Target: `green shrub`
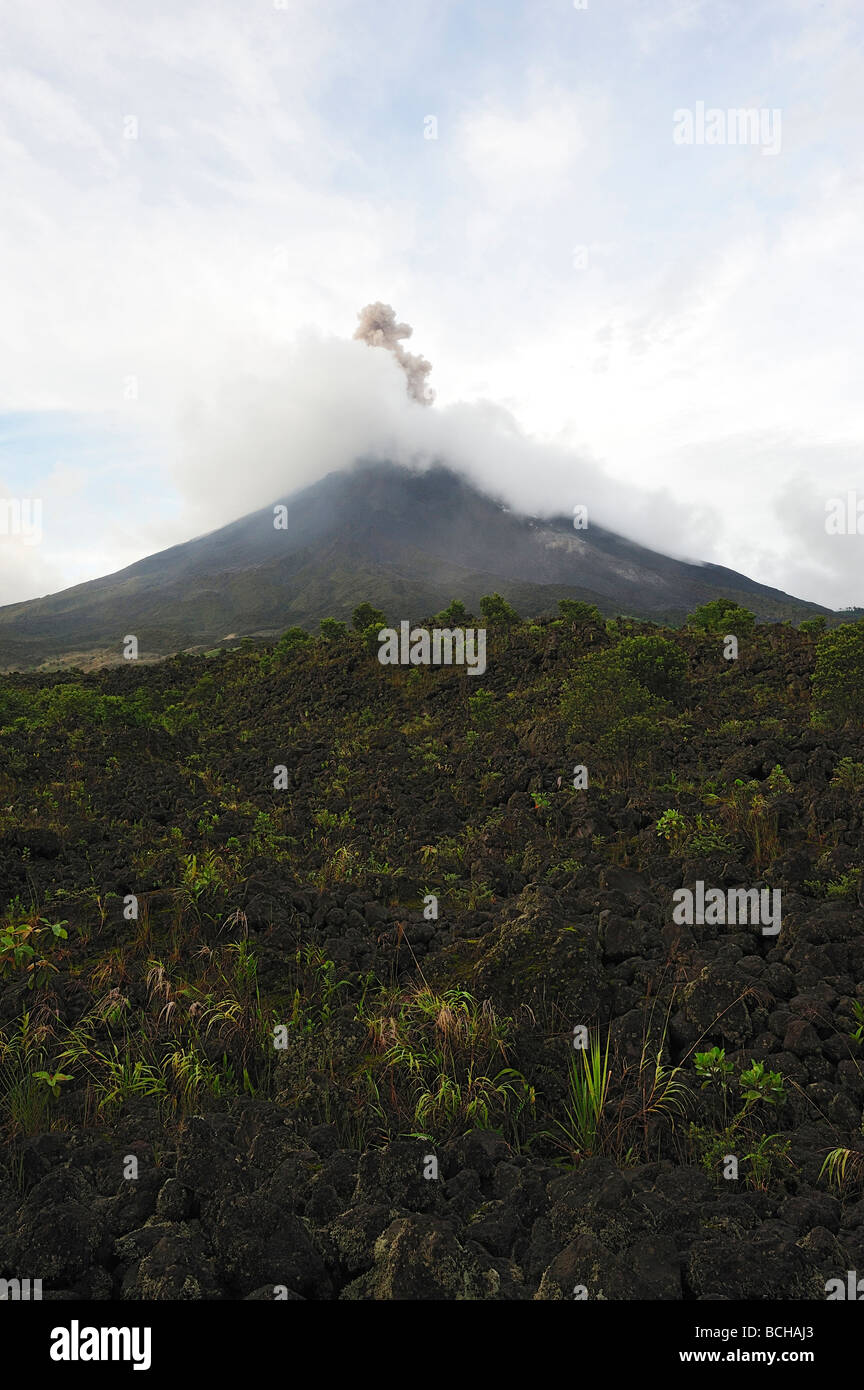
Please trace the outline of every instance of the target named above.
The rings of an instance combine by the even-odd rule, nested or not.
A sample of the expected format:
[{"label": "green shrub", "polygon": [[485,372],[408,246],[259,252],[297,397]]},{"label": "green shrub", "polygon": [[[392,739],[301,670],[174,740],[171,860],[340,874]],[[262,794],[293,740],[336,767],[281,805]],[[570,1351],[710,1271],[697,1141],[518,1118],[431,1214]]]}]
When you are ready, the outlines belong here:
[{"label": "green shrub", "polygon": [[378,630],[387,625],[386,615],[382,611],[375,608],[368,602],[364,602],[356,607],[352,614],[352,626],[357,632],[365,633],[367,629],[374,626]]},{"label": "green shrub", "polygon": [[659,635],[652,634],[627,638],[620,642],[617,649],[626,671],[651,693],[662,698],[672,699],[681,692],[684,686],[688,663],[686,655],[675,643]]},{"label": "green shrub", "polygon": [[320,630],[322,638],[329,641],[335,640],[341,637],[347,631],[347,627],[346,623],[330,617],[320,620]]},{"label": "green shrub", "polygon": [[813,697],[818,711],[838,722],[864,719],[864,620],[854,623],[845,623],[821,636],[816,646],[816,661],[812,682]]},{"label": "green shrub", "polygon": [[480,688],[468,700],[472,724],[479,728],[491,728],[495,721],[496,709],[496,703],[494,695],[489,691]]},{"label": "green shrub", "polygon": [[663,711],[663,704],[626,670],[617,651],[605,651],[587,654],[580,662],[562,694],[562,712],[576,739],[594,739],[611,733],[615,725],[633,717],[656,715]]},{"label": "green shrub", "polygon": [[462,627],[471,622],[471,615],[461,600],[455,598],[447,607],[434,617],[435,626],[450,628]]},{"label": "green shrub", "polygon": [[517,624],[521,621],[519,614],[506,602],[501,595],[496,592],[480,598],[480,610],[487,624],[494,625],[511,626]]},{"label": "green shrub", "polygon": [[792,790],[792,782],[780,764],[776,764],[772,770],[767,780],[768,788],[772,795],[778,796],[786,794]]},{"label": "green shrub", "polygon": [[369,651],[377,654],[381,645],[379,635],[381,631],[382,625],[379,621],[374,621],[366,627],[360,630],[361,639],[365,648]]},{"label": "green shrub", "polygon": [[831,783],[851,792],[864,790],[864,762],[855,762],[849,757],[844,757],[839,761],[832,774]]},{"label": "green shrub", "polygon": [[631,715],[617,722],[605,733],[598,737],[596,746],[601,755],[623,765],[628,771],[635,772],[638,766],[644,766],[647,760],[644,756],[658,746],[661,740],[660,730],[653,718],[646,715]]},{"label": "green shrub", "polygon": [[296,625],[288,628],[277,644],[276,650],[281,653],[290,651],[297,647],[313,640],[311,634],[301,627]]},{"label": "green shrub", "polygon": [[719,824],[711,818],[698,813],[691,822],[675,809],[669,807],[661,816],[655,826],[658,836],[666,840],[670,847],[670,851],[681,856],[694,855],[698,857],[720,853],[728,854],[734,851],[735,847],[729,836]]},{"label": "green shrub", "polygon": [[599,609],[594,605],[586,602],[564,598],[559,600],[558,607],[562,618],[571,623],[593,622],[598,624],[602,622],[602,616]]},{"label": "green shrub", "polygon": [[816,635],[824,633],[826,625],[826,619],[824,615],[820,615],[816,617],[802,621],[799,625],[799,632],[809,635]]},{"label": "green shrub", "polygon": [[687,619],[688,625],[702,631],[723,634],[731,633],[739,636],[751,631],[755,623],[755,615],[734,601],[726,598],[719,598],[698,607]]}]

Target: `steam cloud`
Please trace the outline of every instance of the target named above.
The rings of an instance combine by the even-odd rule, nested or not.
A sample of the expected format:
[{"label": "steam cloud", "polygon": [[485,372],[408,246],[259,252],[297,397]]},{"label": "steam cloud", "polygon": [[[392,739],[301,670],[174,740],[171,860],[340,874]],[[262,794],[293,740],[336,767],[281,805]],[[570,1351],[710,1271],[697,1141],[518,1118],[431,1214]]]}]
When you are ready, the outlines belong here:
[{"label": "steam cloud", "polygon": [[371,347],[382,347],[393,353],[396,360],[406,374],[408,395],[419,404],[431,405],[435,398],[435,393],[427,385],[426,379],[431,369],[431,363],[421,356],[408,353],[403,349],[400,340],[409,338],[413,331],[410,325],[396,322],[395,312],[391,306],[379,301],[364,307],[358,315],[359,324],[353,338],[364,341]]}]

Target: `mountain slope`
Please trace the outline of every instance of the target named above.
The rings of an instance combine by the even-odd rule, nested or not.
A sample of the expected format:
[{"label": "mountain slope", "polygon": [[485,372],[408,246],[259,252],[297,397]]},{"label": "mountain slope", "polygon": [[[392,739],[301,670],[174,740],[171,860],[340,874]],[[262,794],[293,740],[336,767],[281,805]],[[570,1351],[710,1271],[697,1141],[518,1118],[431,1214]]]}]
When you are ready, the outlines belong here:
[{"label": "mountain slope", "polygon": [[323,616],[346,617],[364,598],[384,609],[392,620],[429,616],[458,596],[475,612],[481,595],[497,589],[525,615],[552,611],[561,596],[595,601],[602,611],[676,622],[699,604],[721,595],[732,597],[769,621],[829,611],[762,585],[722,566],[692,564],[664,556],[594,525],[577,533],[568,517],[540,519],[516,515],[443,466],[418,474],[383,462],[332,475],[288,498],[286,526],[276,530],[273,507],[265,508],[206,535],[144,559],[116,573],[43,598],[0,608],[0,669],[60,663],[119,660],[124,636],[136,634],[142,659],[153,658],[184,649],[206,649],[238,635],[277,633],[293,623],[314,626]]}]

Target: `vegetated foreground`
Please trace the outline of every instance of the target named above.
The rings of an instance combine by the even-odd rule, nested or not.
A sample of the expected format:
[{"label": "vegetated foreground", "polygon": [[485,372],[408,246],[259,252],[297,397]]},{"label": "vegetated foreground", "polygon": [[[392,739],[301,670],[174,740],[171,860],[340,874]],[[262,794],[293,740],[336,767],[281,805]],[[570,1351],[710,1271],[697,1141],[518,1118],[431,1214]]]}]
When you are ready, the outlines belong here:
[{"label": "vegetated foreground", "polygon": [[[519,623],[504,604],[487,606],[488,670],[380,666],[373,637],[381,615],[358,609],[357,632],[329,621],[318,639],[292,628],[277,646],[62,675],[12,674],[0,682],[0,1127],[0,1278],[42,1278],[44,1294],[103,1299],[811,1299],[864,1265],[864,845],[864,624],[752,627],[742,611],[700,614],[685,630],[664,631],[566,602],[557,622]],[[673,893],[697,885],[781,890],[782,929],[676,921]],[[739,635],[738,659],[724,658],[724,633]]]}]

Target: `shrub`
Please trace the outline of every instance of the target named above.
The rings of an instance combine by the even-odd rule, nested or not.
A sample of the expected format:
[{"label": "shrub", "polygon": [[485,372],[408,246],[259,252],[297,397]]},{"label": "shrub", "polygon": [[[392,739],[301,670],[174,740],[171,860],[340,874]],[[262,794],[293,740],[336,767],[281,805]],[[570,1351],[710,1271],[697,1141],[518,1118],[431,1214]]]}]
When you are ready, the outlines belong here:
[{"label": "shrub", "polygon": [[687,655],[673,642],[659,635],[651,635],[628,637],[619,644],[617,649],[626,671],[651,693],[662,698],[673,698],[683,689],[687,668]]},{"label": "shrub", "polygon": [[772,795],[779,796],[792,791],[792,782],[780,764],[776,764],[769,775],[767,781],[768,789]]},{"label": "shrub", "polygon": [[584,622],[602,623],[602,616],[597,606],[586,602],[566,598],[559,600],[558,607],[562,618],[571,623]]},{"label": "shrub", "polygon": [[480,598],[480,610],[487,624],[492,625],[496,624],[510,626],[517,624],[521,621],[518,613],[503,599],[501,595],[496,592]]},{"label": "shrub", "polygon": [[321,636],[326,640],[335,640],[342,636],[347,630],[346,623],[330,617],[321,620],[320,625]]},{"label": "shrub", "polygon": [[631,775],[638,766],[647,767],[661,736],[656,719],[668,711],[668,706],[657,698],[625,670],[617,652],[606,651],[589,654],[580,663],[562,695],[562,713],[572,739],[579,743],[590,742],[595,753],[623,775]]},{"label": "shrub", "polygon": [[605,733],[598,737],[596,746],[601,755],[610,759],[621,766],[621,770],[635,774],[638,768],[646,766],[650,760],[647,755],[661,743],[660,729],[652,718],[646,715],[631,715],[617,722]]},{"label": "shrub", "polygon": [[447,607],[434,617],[434,622],[436,626],[453,628],[465,626],[472,619],[462,600],[454,599]]},{"label": "shrub", "polygon": [[368,602],[364,602],[354,609],[352,616],[352,625],[354,630],[363,633],[372,626],[379,630],[387,625],[386,615],[382,611],[375,608]]},{"label": "shrub", "polygon": [[739,636],[752,630],[755,623],[755,615],[734,601],[726,598],[718,598],[698,607],[687,617],[688,625],[703,631],[713,633],[733,633]]},{"label": "shrub", "polygon": [[295,625],[287,629],[278,642],[276,650],[281,653],[289,651],[312,640],[311,634],[301,627]]},{"label": "shrub", "polygon": [[489,728],[493,726],[496,716],[496,703],[494,695],[489,691],[480,689],[468,699],[472,723],[479,728]]},{"label": "shrub", "polygon": [[701,857],[721,853],[729,855],[735,848],[730,838],[716,821],[699,813],[694,820],[689,821],[677,810],[669,808],[661,816],[656,824],[656,833],[668,842],[671,853]]},{"label": "shrub", "polygon": [[829,716],[838,722],[864,718],[864,620],[854,623],[845,623],[819,637],[816,649],[816,663],[812,681],[813,696],[819,712]]},{"label": "shrub", "polygon": [[375,621],[360,631],[360,637],[365,648],[372,653],[378,653],[381,644],[379,635],[382,625],[379,621]]},{"label": "shrub", "polygon": [[799,625],[799,632],[809,635],[816,635],[824,633],[826,625],[826,619],[824,615],[820,615],[816,617],[802,621]]},{"label": "shrub", "polygon": [[851,757],[844,757],[839,761],[832,774],[831,783],[851,792],[864,790],[864,762],[855,762]]},{"label": "shrub", "polygon": [[635,716],[646,716],[661,713],[664,706],[649,691],[626,670],[617,651],[590,653],[580,662],[562,695],[562,712],[576,738],[595,738],[612,733],[614,726]]}]

